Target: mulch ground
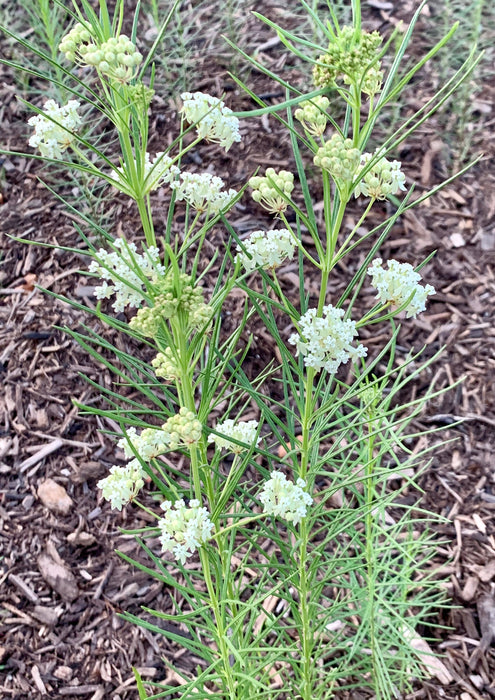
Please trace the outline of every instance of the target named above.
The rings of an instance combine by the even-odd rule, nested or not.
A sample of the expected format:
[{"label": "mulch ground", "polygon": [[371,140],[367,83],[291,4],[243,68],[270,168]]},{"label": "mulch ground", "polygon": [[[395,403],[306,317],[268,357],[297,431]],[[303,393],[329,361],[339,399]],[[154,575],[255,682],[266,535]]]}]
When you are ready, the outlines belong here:
[{"label": "mulch ground", "polygon": [[[98,365],[58,327],[80,328],[95,323],[85,314],[38,290],[35,284],[90,306],[93,302],[91,280],[77,273],[86,264],[79,254],[17,243],[2,235],[0,243],[0,469],[0,698],[19,700],[49,697],[128,700],[138,697],[130,667],[136,666],[145,680],[173,680],[162,659],[169,659],[185,670],[194,670],[194,660],[160,636],[127,624],[118,615],[124,609],[137,615],[142,605],[168,610],[170,596],[161,584],[123,562],[113,551],[139,556],[134,537],[122,535],[120,529],[144,523],[131,506],[118,515],[103,501],[95,485],[117,458],[114,441],[105,434],[115,428],[104,420],[79,415],[74,403],[98,403],[98,393],[81,378],[81,373],[108,387],[113,379],[104,365]],[[446,427],[430,439],[452,441],[438,450],[422,479],[425,505],[446,518],[440,529],[436,561],[454,607],[440,619],[448,628],[436,631],[437,642],[431,646],[442,654],[443,672],[420,684],[411,698],[464,700],[495,697],[495,481],[493,463],[495,448],[494,347],[495,247],[494,86],[481,74],[468,121],[472,154],[483,153],[483,158],[464,176],[399,221],[382,255],[416,263],[436,249],[426,279],[437,288],[425,314],[402,327],[399,351],[426,346],[427,357],[444,347],[443,354],[418,381],[415,391],[422,392],[434,382],[438,389],[464,381],[430,403],[415,425],[418,429]],[[5,155],[0,170],[2,232],[38,242],[77,248],[78,238],[72,214],[38,180],[51,175],[36,162]],[[199,148],[190,164],[208,165],[234,187],[240,187],[257,166],[292,167],[286,139],[274,118],[243,124],[244,139],[231,160],[212,145]],[[448,177],[457,153],[441,140],[447,120],[437,117],[402,145],[400,154],[409,183],[421,193]],[[239,110],[253,107],[227,75],[225,61],[205,54],[200,46],[194,58],[197,76],[191,88],[227,96],[229,106]],[[8,149],[25,150],[27,111],[15,98],[19,89],[7,68],[0,67],[0,115]],[[270,69],[301,79],[266,28],[247,15],[244,31],[251,48]],[[366,28],[389,32],[400,18],[408,19],[415,4],[371,2],[366,7]],[[157,150],[177,128],[173,101],[168,98],[153,103],[152,150]],[[105,218],[118,233],[138,230],[136,214],[124,199],[105,200]],[[66,515],[58,515],[41,504],[38,489],[49,478],[63,486],[72,501]],[[246,196],[229,217],[241,234],[269,223]],[[404,114],[426,102],[439,79],[431,69],[408,91]],[[271,359],[273,350],[260,328],[249,357],[253,372]],[[253,71],[249,84],[270,102],[284,99],[276,85]],[[434,16],[425,12],[412,50],[418,55],[426,47]],[[290,12],[270,3],[262,10],[285,25],[291,22]],[[166,194],[158,193],[155,203],[158,216],[166,209]],[[365,341],[371,347],[385,339],[385,329]],[[356,699],[371,697],[364,691],[337,696]],[[211,243],[221,245],[225,234],[219,227]],[[294,276],[288,269],[282,284],[295,286]],[[335,281],[336,289],[346,281],[346,270]],[[355,222],[352,211],[345,223],[350,230]],[[76,184],[62,190],[70,197]]]}]

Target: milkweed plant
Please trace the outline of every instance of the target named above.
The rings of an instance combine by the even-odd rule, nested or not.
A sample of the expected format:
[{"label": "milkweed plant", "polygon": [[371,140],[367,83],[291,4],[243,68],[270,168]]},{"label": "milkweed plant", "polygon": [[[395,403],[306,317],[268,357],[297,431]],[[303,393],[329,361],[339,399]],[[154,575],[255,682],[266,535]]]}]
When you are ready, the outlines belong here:
[{"label": "milkweed plant", "polygon": [[[236,77],[237,83],[255,103],[251,112],[234,113],[224,99],[193,90],[182,95],[173,139],[159,150],[149,146],[155,71],[153,61],[175,5],[147,54],[138,35],[139,15],[127,22],[123,0],[118,0],[113,15],[102,0],[96,13],[88,0],[73,1],[70,26],[60,44],[57,61],[23,38],[5,32],[65,75],[66,102],[30,105],[30,155],[97,178],[135,202],[142,228],[124,237],[79,213],[81,244],[76,250],[89,258],[85,274],[96,280],[93,307],[65,300],[99,319],[96,328],[66,331],[116,377],[112,386],[94,384],[105,403],[79,407],[82,412],[108,418],[121,456],[96,486],[112,510],[143,509],[148,525],[133,531],[143,553],[139,560],[120,556],[162,583],[166,607],[123,617],[185,648],[191,659],[187,670],[164,659],[163,679],[145,683],[135,669],[139,698],[297,698],[303,700],[338,697],[344,689],[369,688],[376,699],[397,697],[430,671],[431,659],[416,642],[436,623],[443,598],[432,565],[434,539],[420,498],[411,506],[399,497],[404,486],[412,489],[432,447],[410,423],[437,392],[433,385],[419,397],[407,388],[433,360],[414,350],[396,355],[401,320],[426,312],[436,293],[421,265],[381,257],[380,249],[402,214],[437,190],[416,196],[406,168],[395,158],[400,144],[447,100],[480,60],[474,55],[414,114],[407,113],[394,133],[377,141],[376,126],[388,105],[397,104],[419,70],[452,38],[455,27],[414,66],[407,53],[421,5],[409,25],[386,38],[362,28],[359,0],[352,0],[353,25],[341,26],[332,8],[319,14],[302,2],[322,44],[297,36],[260,15],[299,63],[307,88],[295,87],[248,55],[243,56],[282,87],[287,98],[269,106]],[[234,156],[244,132],[257,128],[256,117],[267,114],[281,123],[294,153],[290,170],[260,167],[238,192],[209,170],[194,170],[185,155],[206,140]],[[228,219],[237,202],[250,198],[273,219],[266,229],[240,234]],[[271,340],[272,356],[256,377],[247,363],[255,327]],[[160,188],[169,194],[166,220],[154,216],[154,192]],[[367,347],[366,338],[378,323],[389,337],[381,347]],[[231,318],[225,311],[232,293],[245,299],[241,314]],[[300,290],[288,289],[281,274],[288,264],[296,272]],[[222,248],[205,245],[212,233],[224,235]],[[106,152],[98,129],[117,138]],[[116,332],[127,337],[127,344],[110,342]],[[349,274],[340,294],[332,280],[340,280]]]}]

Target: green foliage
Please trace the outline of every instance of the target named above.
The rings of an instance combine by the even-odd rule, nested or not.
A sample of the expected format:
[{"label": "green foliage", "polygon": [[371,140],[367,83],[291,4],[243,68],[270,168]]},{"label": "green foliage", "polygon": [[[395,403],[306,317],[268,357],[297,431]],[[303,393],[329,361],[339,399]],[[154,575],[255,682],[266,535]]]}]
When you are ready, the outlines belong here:
[{"label": "green foliage", "polygon": [[[449,30],[415,66],[403,67],[421,6],[399,41],[384,44],[362,31],[359,1],[352,2],[352,25],[344,27],[336,11],[320,18],[316,4],[300,3],[315,30],[300,36],[260,16],[314,74],[318,89],[305,93],[252,58],[251,63],[282,85],[287,99],[271,107],[245,87],[260,108],[241,117],[271,114],[285,126],[293,152],[295,173],[268,169],[248,182],[255,200],[275,214],[285,227],[282,246],[277,247],[276,231],[242,241],[228,220],[228,211],[245,192],[226,191],[210,173],[192,174],[184,171],[185,154],[204,139],[230,146],[237,140],[237,121],[220,100],[202,98],[198,119],[188,125],[184,113],[167,153],[149,154],[149,109],[156,78],[154,55],[180,7],[172,6],[147,56],[136,50],[140,8],[133,17],[130,38],[121,37],[126,7],[118,0],[112,14],[103,0],[96,11],[88,0],[80,0],[69,13],[79,24],[64,45],[67,56],[89,71],[85,81],[51,53],[5,29],[5,33],[55,70],[46,77],[77,100],[84,114],[67,121],[63,107],[33,108],[31,145],[41,150],[44,158],[115,188],[135,202],[142,226],[141,242],[119,238],[83,212],[80,251],[90,263],[87,274],[100,279],[95,309],[66,298],[67,303],[92,315],[98,324],[65,331],[114,377],[110,386],[85,377],[101,399],[78,407],[82,414],[104,417],[128,460],[98,484],[117,510],[131,503],[147,512],[152,524],[126,533],[136,535],[144,559],[121,558],[165,584],[170,594],[170,610],[143,609],[142,616],[123,614],[126,619],[185,648],[196,664],[195,674],[173,669],[181,685],[143,681],[134,669],[139,697],[215,697],[233,700],[294,697],[300,700],[331,698],[339,689],[369,687],[381,700],[396,697],[427,672],[428,661],[416,646],[420,625],[432,622],[444,599],[430,568],[436,542],[429,530],[436,519],[423,508],[417,482],[434,444],[421,448],[412,422],[436,393],[434,386],[410,399],[412,385],[437,357],[423,360],[421,350],[398,356],[398,320],[404,311],[414,316],[420,309],[411,303],[426,293],[417,283],[417,271],[404,265],[378,292],[371,309],[362,294],[371,264],[401,214],[416,203],[407,192],[400,163],[387,158],[409,134],[436,112],[472,73],[480,59],[473,52],[437,93],[372,152],[365,151],[384,109],[401,98],[420,68],[446,46],[456,29]],[[275,355],[255,377],[246,364],[253,317],[271,340]],[[388,324],[390,339],[368,359],[358,333],[375,323]],[[92,115],[105,119],[115,133],[120,158],[81,123]],[[159,185],[170,186],[168,215],[157,236],[151,192]],[[285,292],[276,268],[296,255],[299,296]],[[359,262],[339,299],[329,291],[343,259]],[[245,297],[243,312],[228,333],[224,324],[226,304],[234,290]],[[360,233],[377,201],[388,199],[391,213],[364,235]],[[224,249],[207,255],[206,241],[221,226],[228,235]],[[323,218],[315,205],[308,161],[323,191]],[[355,199],[360,212],[355,226],[347,233],[343,221]],[[417,503],[405,506],[399,497],[405,487],[418,493]],[[305,283],[308,277],[318,280],[316,299]],[[119,331],[119,342],[108,340],[106,327]],[[305,109],[306,119],[295,122],[293,109]],[[338,58],[339,70],[329,71],[329,56]],[[387,72],[382,62],[386,51],[393,51]],[[40,79],[44,72],[26,69]],[[128,322],[129,309],[139,310]]]}]

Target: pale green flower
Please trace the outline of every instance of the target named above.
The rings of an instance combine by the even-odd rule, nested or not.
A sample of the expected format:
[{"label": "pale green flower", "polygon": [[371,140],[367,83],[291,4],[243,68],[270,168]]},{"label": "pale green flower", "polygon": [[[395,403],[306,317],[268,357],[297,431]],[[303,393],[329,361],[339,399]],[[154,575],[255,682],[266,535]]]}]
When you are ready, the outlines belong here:
[{"label": "pale green flower", "polygon": [[301,102],[299,108],[296,109],[294,115],[297,120],[300,121],[305,130],[310,134],[317,137],[321,137],[326,129],[328,121],[328,116],[326,112],[329,106],[330,102],[328,98],[324,96],[318,96],[309,100]]},{"label": "pale green flower", "polygon": [[334,133],[331,138],[322,146],[317,151],[314,157],[314,164],[330,173],[334,179],[346,181],[351,181],[360,163],[361,153],[359,149],[354,147],[351,139],[345,138],[338,133]]},{"label": "pale green flower", "polygon": [[[370,170],[359,180],[354,191],[354,196],[357,197],[361,194],[367,197],[379,200],[384,200],[390,195],[396,195],[400,190],[405,191],[405,176],[401,169],[401,163],[398,161],[388,161],[384,156],[374,163]],[[371,159],[375,158],[377,154],[364,153],[361,157],[360,167],[360,172],[362,172]],[[356,176],[359,178],[359,171]]]},{"label": "pale green flower", "polygon": [[170,450],[174,450],[181,446],[190,446],[198,443],[202,435],[202,425],[194,412],[182,406],[178,414],[171,417],[163,424],[162,428],[166,435],[166,440]]},{"label": "pale green flower", "polygon": [[267,168],[264,176],[255,176],[249,179],[248,185],[253,189],[252,196],[253,200],[259,203],[271,213],[278,214],[285,211],[288,205],[288,200],[294,188],[294,175],[290,172],[282,170],[277,173],[273,168]]}]

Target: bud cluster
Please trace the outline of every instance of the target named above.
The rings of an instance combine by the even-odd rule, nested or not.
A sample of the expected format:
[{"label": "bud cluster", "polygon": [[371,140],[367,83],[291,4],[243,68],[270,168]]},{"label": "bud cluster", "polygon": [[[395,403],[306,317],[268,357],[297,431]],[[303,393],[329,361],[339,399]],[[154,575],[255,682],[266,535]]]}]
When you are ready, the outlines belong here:
[{"label": "bud cluster", "polygon": [[[361,194],[367,197],[378,200],[384,200],[390,195],[398,194],[399,190],[405,191],[405,176],[401,169],[401,163],[398,161],[389,161],[384,157],[382,157],[372,165],[372,166],[361,178],[354,191],[355,198]],[[361,157],[360,167],[360,173],[364,170],[368,164],[377,154],[364,153]]]},{"label": "bud cluster", "polygon": [[168,500],[161,504],[161,509],[165,511],[165,515],[158,521],[158,526],[161,532],[160,543],[164,552],[172,551],[176,559],[184,564],[187,558],[194,554],[196,550],[210,538],[214,527],[207,509],[201,506],[200,501],[195,499],[190,500],[188,507],[181,498],[173,504]]},{"label": "bud cluster", "polygon": [[71,145],[75,138],[74,132],[78,129],[81,123],[81,118],[77,111],[80,106],[80,102],[70,99],[66,105],[59,106],[53,99],[46,101],[43,108],[43,114],[38,114],[28,119],[28,124],[34,127],[34,133],[29,140],[29,145],[40,150],[43,157],[54,159],[60,159],[64,151]]},{"label": "bud cluster", "polygon": [[352,344],[357,332],[355,322],[349,319],[343,320],[344,310],[328,305],[323,307],[322,316],[317,316],[317,309],[309,309],[300,319],[299,323],[300,333],[292,334],[288,339],[290,343],[296,346],[297,354],[304,355],[304,364],[316,370],[324,369],[330,373],[335,373],[341,364],[346,364],[350,357],[354,360],[367,355],[367,349],[360,343],[356,348]]},{"label": "bud cluster", "polygon": [[370,33],[362,31],[357,37],[355,27],[345,26],[330,44],[326,53],[320,56],[313,70],[313,76],[314,84],[318,87],[330,87],[334,85],[337,78],[342,78],[344,83],[357,85],[366,94],[373,95],[381,89],[382,75],[377,59],[382,38],[377,31]]},{"label": "bud cluster", "polygon": [[181,379],[181,373],[174,355],[171,348],[166,348],[162,354],[162,352],[158,353],[151,363],[155,370],[155,375],[169,381],[173,381]]},{"label": "bud cluster", "polygon": [[307,132],[312,135],[317,137],[321,137],[326,129],[328,120],[328,116],[326,112],[330,103],[328,98],[324,96],[318,96],[308,100],[301,102],[299,108],[295,110],[294,116],[302,125]]},{"label": "bud cluster", "polygon": [[288,171],[282,170],[277,173],[272,167],[266,169],[265,176],[252,176],[247,184],[253,189],[252,196],[253,200],[259,203],[271,213],[276,214],[286,211],[288,204],[288,200],[294,188],[294,175]]},{"label": "bud cluster", "polygon": [[128,83],[136,74],[137,69],[142,61],[142,56],[132,41],[124,34],[110,38],[103,42],[98,42],[92,33],[89,26],[77,23],[74,27],[62,40],[59,46],[60,51],[71,61],[77,60],[81,64],[95,67],[104,76],[121,83]]},{"label": "bud cluster", "polygon": [[193,411],[186,408],[182,407],[177,415],[172,416],[163,424],[162,428],[165,433],[165,439],[170,450],[174,450],[181,446],[190,446],[198,443],[202,435],[202,425]]},{"label": "bud cluster", "polygon": [[206,140],[218,143],[228,151],[234,142],[238,142],[242,139],[239,130],[239,120],[233,115],[232,110],[225,106],[224,102],[207,94],[200,92],[191,93],[186,92],[181,95],[183,102],[182,112],[189,123],[196,125],[198,136]]},{"label": "bud cluster", "polygon": [[372,284],[378,291],[377,297],[383,303],[390,303],[396,307],[403,306],[410,299],[405,309],[407,317],[415,317],[419,312],[424,311],[427,297],[435,293],[434,287],[428,284],[424,287],[419,284],[421,277],[409,263],[400,263],[393,259],[388,261],[388,269],[382,268],[382,258],[376,258],[368,269],[368,274],[372,276]]},{"label": "bud cluster", "polygon": [[287,259],[292,259],[294,254],[295,248],[294,238],[288,230],[284,229],[279,230],[259,231],[254,231],[245,242],[243,241],[244,250],[239,246],[237,246],[238,253],[234,261],[240,261],[248,273],[257,268],[272,269],[280,265]]},{"label": "bud cluster", "polygon": [[286,475],[282,472],[273,471],[270,476],[271,477],[265,484],[259,496],[259,499],[263,505],[264,512],[268,514],[283,518],[288,521],[297,524],[307,515],[307,507],[313,503],[313,499],[307,492],[303,490],[306,486],[306,482],[301,478],[297,479],[295,484],[287,479]]},{"label": "bud cluster", "polygon": [[159,332],[162,321],[169,319],[180,313],[187,314],[187,324],[190,329],[202,328],[210,321],[213,314],[213,308],[204,303],[203,290],[198,286],[194,286],[190,276],[184,273],[179,275],[178,284],[173,273],[169,273],[155,285],[155,290],[150,292],[153,298],[153,306],[142,307],[129,323],[130,327],[147,337],[156,337]]},{"label": "bud cluster", "polygon": [[351,139],[345,138],[339,133],[334,133],[329,141],[319,148],[314,157],[314,164],[327,171],[335,179],[345,181],[352,181],[354,175],[359,165],[361,157],[361,153],[359,149],[354,147]]}]

